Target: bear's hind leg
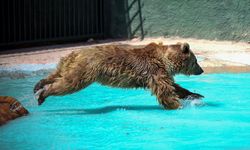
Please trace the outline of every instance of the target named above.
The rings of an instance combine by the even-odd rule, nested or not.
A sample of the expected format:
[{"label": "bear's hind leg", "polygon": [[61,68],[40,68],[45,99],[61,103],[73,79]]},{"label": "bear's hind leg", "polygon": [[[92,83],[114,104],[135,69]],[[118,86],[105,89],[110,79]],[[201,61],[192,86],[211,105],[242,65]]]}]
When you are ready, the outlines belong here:
[{"label": "bear's hind leg", "polygon": [[45,85],[43,89],[40,91],[39,92],[37,96],[38,98],[38,105],[41,105],[45,100],[48,96],[50,96],[54,95],[54,96],[70,94],[80,90],[86,87],[92,83],[93,82],[89,82],[77,81],[77,83],[73,82],[68,82],[70,81],[63,79],[65,78],[61,78],[61,79],[55,81],[54,83]]}]

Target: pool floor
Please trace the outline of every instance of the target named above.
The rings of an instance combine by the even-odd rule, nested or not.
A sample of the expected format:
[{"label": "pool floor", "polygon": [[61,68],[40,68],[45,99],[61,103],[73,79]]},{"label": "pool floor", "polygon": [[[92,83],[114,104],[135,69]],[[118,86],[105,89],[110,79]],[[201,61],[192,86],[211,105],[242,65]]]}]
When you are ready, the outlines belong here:
[{"label": "pool floor", "polygon": [[119,89],[102,86],[96,83],[77,93],[61,97],[49,97],[42,106],[38,106],[36,101],[33,97],[32,91],[34,84],[43,76],[33,76],[22,79],[14,79],[0,78],[0,95],[7,95],[12,96],[20,100],[23,105],[30,111],[30,115],[12,121],[0,127],[0,150],[51,150],[88,149],[92,150],[99,149],[146,149],[150,150],[155,149],[179,150],[198,149],[250,149],[250,73],[244,74],[214,74],[188,77],[184,76],[178,76],[175,78],[178,83],[189,90],[197,92],[206,97],[201,101],[188,101],[183,102],[185,108],[178,110],[164,110],[158,104],[155,97],[151,95],[150,91],[141,89],[137,90],[131,89]]}]

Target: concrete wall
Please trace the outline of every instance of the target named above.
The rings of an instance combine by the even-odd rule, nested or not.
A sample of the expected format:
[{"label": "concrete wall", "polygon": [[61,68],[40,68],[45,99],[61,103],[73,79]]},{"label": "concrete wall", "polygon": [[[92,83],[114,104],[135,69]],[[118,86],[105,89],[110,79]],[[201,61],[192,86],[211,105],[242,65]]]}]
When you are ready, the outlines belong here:
[{"label": "concrete wall", "polygon": [[244,41],[250,41],[250,0],[109,0],[110,12],[109,20],[110,19],[109,33],[111,37],[121,37],[146,36],[165,36],[169,37],[174,36],[208,39]]}]

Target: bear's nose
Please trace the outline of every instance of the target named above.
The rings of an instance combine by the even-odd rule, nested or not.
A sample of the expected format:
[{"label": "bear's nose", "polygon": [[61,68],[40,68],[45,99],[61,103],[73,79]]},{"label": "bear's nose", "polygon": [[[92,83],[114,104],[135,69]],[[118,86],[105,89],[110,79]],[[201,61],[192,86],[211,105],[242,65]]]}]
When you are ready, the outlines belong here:
[{"label": "bear's nose", "polygon": [[200,74],[204,73],[203,69],[202,68]]},{"label": "bear's nose", "polygon": [[199,75],[203,73],[204,72],[202,68],[199,66],[199,67],[195,73],[194,75]]}]

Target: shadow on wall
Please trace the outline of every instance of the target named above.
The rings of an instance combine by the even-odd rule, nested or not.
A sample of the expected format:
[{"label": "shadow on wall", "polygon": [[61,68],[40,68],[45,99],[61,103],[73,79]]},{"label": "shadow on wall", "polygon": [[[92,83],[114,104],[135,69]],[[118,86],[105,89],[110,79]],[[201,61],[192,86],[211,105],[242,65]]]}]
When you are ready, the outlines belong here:
[{"label": "shadow on wall", "polygon": [[[143,24],[145,20],[142,16],[142,9],[143,5],[140,0],[106,0],[104,4],[105,16],[105,29],[106,33],[104,34],[108,37],[115,38],[128,38],[130,39],[134,37],[139,35],[141,39],[143,39],[145,35],[144,31]],[[136,25],[132,30],[132,23],[134,27],[135,23]]]}]

